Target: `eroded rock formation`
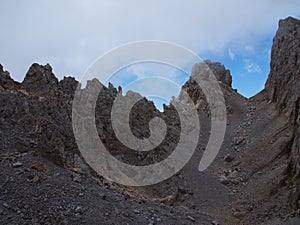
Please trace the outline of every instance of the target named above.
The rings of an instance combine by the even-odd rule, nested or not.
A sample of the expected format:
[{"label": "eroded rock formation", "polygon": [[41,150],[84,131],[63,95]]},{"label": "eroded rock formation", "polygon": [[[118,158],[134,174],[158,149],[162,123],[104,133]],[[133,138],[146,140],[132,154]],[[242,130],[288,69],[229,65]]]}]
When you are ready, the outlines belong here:
[{"label": "eroded rock formation", "polygon": [[271,67],[270,74],[266,84],[266,89],[269,95],[270,100],[276,102],[278,109],[284,113],[289,119],[291,124],[294,128],[294,136],[289,150],[290,152],[290,172],[291,186],[292,184],[291,191],[290,201],[292,209],[296,209],[299,207],[300,189],[300,116],[300,21],[291,17],[279,21],[279,28],[273,40],[270,68]]}]

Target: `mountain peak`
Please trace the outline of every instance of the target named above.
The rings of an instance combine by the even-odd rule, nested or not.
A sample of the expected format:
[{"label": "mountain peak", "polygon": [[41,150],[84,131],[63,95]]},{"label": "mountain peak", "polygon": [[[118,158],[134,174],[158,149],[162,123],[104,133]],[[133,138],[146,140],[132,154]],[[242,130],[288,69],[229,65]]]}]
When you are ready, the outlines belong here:
[{"label": "mountain peak", "polygon": [[268,79],[266,83],[266,89],[268,93],[270,100],[276,102],[279,109],[283,110],[287,116],[291,116],[291,118],[294,122],[296,115],[296,105],[299,100],[300,96],[300,67],[299,69],[300,61],[300,20],[290,17],[287,18],[279,22],[279,28],[273,40],[272,52],[271,53],[270,73]]},{"label": "mountain peak", "polygon": [[44,65],[40,65],[36,63],[32,64],[27,73],[22,83],[22,89],[26,89],[25,90],[30,92],[34,92],[38,94],[49,94],[53,95],[55,91],[59,88],[59,84],[58,80],[52,71],[52,67],[48,64]]}]

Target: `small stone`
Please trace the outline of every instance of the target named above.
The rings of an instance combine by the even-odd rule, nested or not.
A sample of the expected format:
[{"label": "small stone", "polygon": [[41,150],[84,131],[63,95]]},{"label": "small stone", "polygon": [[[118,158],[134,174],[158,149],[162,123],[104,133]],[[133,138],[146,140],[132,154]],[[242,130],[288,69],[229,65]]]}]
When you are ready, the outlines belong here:
[{"label": "small stone", "polygon": [[238,174],[237,170],[232,170],[234,171],[230,171],[226,176],[228,176],[229,179],[234,179],[238,178]]},{"label": "small stone", "polygon": [[235,185],[239,184],[240,181],[237,179],[232,179],[230,180],[232,184],[233,183]]},{"label": "small stone", "polygon": [[12,167],[13,166],[15,168],[22,167],[23,164],[22,163],[18,161],[18,162],[13,163]]},{"label": "small stone", "polygon": [[226,156],[225,154],[224,161],[227,162],[231,162],[235,159],[234,158],[232,155],[228,154]]},{"label": "small stone", "polygon": [[83,193],[79,193],[78,195],[79,197],[83,197],[85,195]]},{"label": "small stone", "polygon": [[37,183],[39,181],[39,177],[36,175],[30,175],[27,177],[27,181],[31,182],[32,183]]},{"label": "small stone", "polygon": [[76,213],[83,214],[84,210],[82,206],[77,206],[74,211]]},{"label": "small stone", "polygon": [[187,216],[187,218],[193,222],[195,222],[195,218],[194,218],[191,216]]},{"label": "small stone", "polygon": [[9,206],[6,202],[4,204],[3,202],[3,206],[6,208],[9,208]]},{"label": "small stone", "polygon": [[106,195],[104,193],[100,193],[102,194],[99,194],[99,197],[103,200],[107,199],[106,198]]},{"label": "small stone", "polygon": [[196,204],[191,204],[191,209],[196,209]]},{"label": "small stone", "polygon": [[229,184],[229,179],[228,181],[227,177],[223,176],[220,176],[219,179],[220,183],[224,184],[225,185]]},{"label": "small stone", "polygon": [[213,225],[220,225],[218,221],[215,220],[210,223]]},{"label": "small stone", "polygon": [[233,216],[237,218],[243,218],[246,214],[246,213],[241,211],[237,211],[233,213]]},{"label": "small stone", "polygon": [[8,215],[6,219],[9,220],[13,218],[13,216],[12,215]]},{"label": "small stone", "polygon": [[72,177],[74,182],[81,183],[81,175],[77,173],[73,172]]},{"label": "small stone", "polygon": [[136,214],[140,214],[140,211],[135,209],[135,210],[132,211]]},{"label": "small stone", "polygon": [[[234,146],[240,145],[244,140],[245,138],[241,136],[239,137],[235,137],[233,140],[233,141],[231,145]],[[245,133],[246,133],[246,130],[242,131]]]},{"label": "small stone", "polygon": [[47,165],[42,161],[33,161],[29,164],[31,164],[31,168],[43,173],[48,173],[49,170]]}]

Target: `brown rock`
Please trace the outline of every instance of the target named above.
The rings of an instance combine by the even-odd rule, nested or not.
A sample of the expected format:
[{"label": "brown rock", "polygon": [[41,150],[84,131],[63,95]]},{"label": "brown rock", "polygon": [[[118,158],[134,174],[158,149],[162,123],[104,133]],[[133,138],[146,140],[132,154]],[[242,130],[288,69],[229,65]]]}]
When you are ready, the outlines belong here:
[{"label": "brown rock", "polygon": [[42,161],[33,161],[30,163],[31,167],[32,168],[40,172],[44,173],[48,173],[49,171],[48,167],[46,163]]},{"label": "brown rock", "polygon": [[225,155],[223,160],[226,162],[231,162],[235,159],[234,158],[232,155],[228,154],[226,155]]}]

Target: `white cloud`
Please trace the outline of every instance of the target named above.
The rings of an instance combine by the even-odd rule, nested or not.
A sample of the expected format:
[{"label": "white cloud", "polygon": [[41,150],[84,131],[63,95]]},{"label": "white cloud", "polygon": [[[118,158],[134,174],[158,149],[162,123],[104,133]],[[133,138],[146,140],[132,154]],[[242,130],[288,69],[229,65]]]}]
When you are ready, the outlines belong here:
[{"label": "white cloud", "polygon": [[245,47],[245,51],[251,54],[254,54],[255,52],[255,50],[253,46],[251,45],[246,45]]},{"label": "white cloud", "polygon": [[[184,75],[182,71],[169,65],[158,62],[143,62],[141,63],[133,64],[127,67],[126,69],[127,73],[131,73],[136,76],[137,79],[142,79],[144,78],[153,76],[160,77],[171,80],[174,82],[181,80],[183,75]],[[186,79],[190,76],[186,74]]]},{"label": "white cloud", "polygon": [[143,67],[139,64],[135,64],[128,66],[126,69],[127,72],[130,73],[131,73],[137,77],[137,79],[141,79],[147,76],[146,75],[147,72],[144,67]]},{"label": "white cloud", "polygon": [[123,1],[119,0],[101,1],[92,0],[38,1],[30,0],[26,1],[4,0],[1,4],[0,24],[2,31],[0,37],[0,60],[7,70],[11,71],[14,78],[22,80],[25,73],[32,62],[45,63],[49,62],[54,68],[58,76],[73,74],[79,78],[91,62],[112,48],[128,42],[147,39],[156,39],[174,42],[185,46],[196,52],[222,50],[229,43],[238,43],[242,40],[250,46],[260,38],[274,34],[276,29],[278,20],[287,16],[300,14],[300,5],[298,0],[285,1],[271,0],[234,1],[209,0],[201,1],[193,0],[187,1],[159,0],[145,1],[131,0]]},{"label": "white cloud", "polygon": [[255,64],[255,63],[248,59],[245,59],[244,62],[244,67],[248,73],[261,73],[261,69],[259,65]]},{"label": "white cloud", "polygon": [[228,49],[228,54],[231,60],[234,60],[235,59],[235,55],[231,49],[229,47]]},{"label": "white cloud", "polygon": [[139,79],[134,81],[124,88],[124,92],[131,90],[139,93],[144,96],[148,97],[149,96],[155,96],[167,101],[173,96],[177,96],[179,93],[181,89],[181,85],[180,85],[176,83],[171,80],[160,77],[144,77],[146,78]]}]

